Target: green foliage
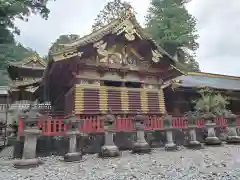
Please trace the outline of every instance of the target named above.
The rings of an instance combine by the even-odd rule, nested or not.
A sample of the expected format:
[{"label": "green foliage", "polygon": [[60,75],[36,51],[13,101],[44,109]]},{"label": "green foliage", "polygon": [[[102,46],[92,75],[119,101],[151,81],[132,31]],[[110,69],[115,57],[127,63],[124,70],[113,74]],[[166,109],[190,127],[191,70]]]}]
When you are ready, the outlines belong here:
[{"label": "green foliage", "polygon": [[65,47],[63,46],[64,44],[73,43],[71,42],[75,41],[80,38],[80,36],[75,34],[71,34],[69,35],[60,35],[58,39],[53,43],[49,50],[52,53],[59,51]]},{"label": "green foliage", "polygon": [[14,35],[12,34],[20,34],[20,30],[13,24],[16,19],[20,19],[25,21],[29,20],[27,18],[30,14],[34,13],[35,14],[40,14],[44,19],[48,19],[49,10],[46,6],[48,0],[37,0],[39,1],[33,0],[1,0],[0,3],[0,18],[1,22],[0,33],[0,44],[8,43],[14,41]]},{"label": "green foliage", "polygon": [[179,62],[185,65],[188,70],[195,71],[199,71],[199,67],[198,63],[194,59],[195,55],[194,52],[198,49],[198,44],[196,41],[198,37],[196,30],[196,19],[191,15],[188,12],[184,5],[189,1],[183,0],[151,0],[150,7],[148,11],[148,15],[146,16],[147,26],[146,30],[149,35],[161,46],[171,55],[176,57]]},{"label": "green foliage", "polygon": [[7,61],[20,61],[36,53],[37,52],[29,48],[24,47],[22,44],[18,43],[18,44],[13,43],[11,44],[0,44],[0,69],[4,69],[6,64],[4,63]]},{"label": "green foliage", "polygon": [[0,44],[0,84],[1,86],[8,85],[10,81],[8,74],[6,70],[7,66],[7,61],[20,61],[36,53],[36,52],[29,48],[24,47],[22,44],[18,43],[19,44],[12,43],[10,44]]},{"label": "green foliage", "polygon": [[132,6],[128,2],[120,0],[113,0],[109,2],[108,2],[100,12],[97,16],[98,17],[94,20],[94,24],[92,26],[92,30],[95,31],[107,25],[114,20],[122,16],[125,11],[130,9],[131,8],[132,10]]},{"label": "green foliage", "polygon": [[42,58],[42,60],[46,61],[47,63],[48,59],[48,55],[44,55]]},{"label": "green foliage", "polygon": [[210,113],[216,116],[219,116],[225,114],[227,111],[227,106],[229,103],[228,99],[229,98],[225,97],[218,92],[209,89],[205,89],[199,91],[200,98],[196,101],[195,102],[195,110],[203,114]]}]

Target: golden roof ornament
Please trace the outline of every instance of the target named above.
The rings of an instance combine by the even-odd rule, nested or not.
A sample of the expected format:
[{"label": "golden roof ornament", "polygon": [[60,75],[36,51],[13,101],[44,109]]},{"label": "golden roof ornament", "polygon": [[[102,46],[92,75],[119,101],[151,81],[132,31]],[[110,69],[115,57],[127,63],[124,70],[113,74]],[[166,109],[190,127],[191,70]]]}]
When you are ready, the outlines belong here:
[{"label": "golden roof ornament", "polygon": [[131,7],[127,9],[125,13],[126,18],[127,17],[129,17],[133,16],[133,8]]},{"label": "golden roof ornament", "polygon": [[77,56],[81,57],[83,53],[84,52],[77,52]]},{"label": "golden roof ornament", "polygon": [[152,61],[156,63],[160,62],[158,61],[160,60],[158,59],[163,57],[162,54],[160,54],[158,50],[152,50]]},{"label": "golden roof ornament", "polygon": [[117,33],[115,34],[119,35],[123,33],[125,33],[125,38],[130,41],[136,40],[135,39],[135,34],[136,34],[140,37],[141,37],[137,32],[134,26],[131,22],[132,21],[126,20],[124,21],[120,24],[120,25],[116,27],[117,28],[113,30],[113,33]]}]

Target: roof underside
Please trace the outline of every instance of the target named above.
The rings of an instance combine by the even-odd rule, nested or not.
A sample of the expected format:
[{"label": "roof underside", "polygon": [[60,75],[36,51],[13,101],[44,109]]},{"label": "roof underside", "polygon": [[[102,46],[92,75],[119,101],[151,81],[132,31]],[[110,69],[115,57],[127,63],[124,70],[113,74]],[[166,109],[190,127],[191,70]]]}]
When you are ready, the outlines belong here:
[{"label": "roof underside", "polygon": [[207,87],[217,89],[228,90],[232,90],[239,91],[240,89],[240,78],[234,77],[236,78],[231,78],[220,76],[209,76],[205,74],[200,74],[200,73],[197,75],[190,74],[185,76],[185,75],[178,77],[177,80],[180,80],[180,86],[183,87]]}]

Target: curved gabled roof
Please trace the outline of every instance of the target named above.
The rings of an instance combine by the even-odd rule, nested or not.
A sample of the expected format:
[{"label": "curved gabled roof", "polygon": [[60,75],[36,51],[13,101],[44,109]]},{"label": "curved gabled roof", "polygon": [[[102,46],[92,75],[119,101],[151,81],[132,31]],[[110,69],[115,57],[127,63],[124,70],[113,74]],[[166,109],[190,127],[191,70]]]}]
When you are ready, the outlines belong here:
[{"label": "curved gabled roof", "polygon": [[61,57],[62,60],[68,58],[64,58],[65,54],[70,54],[71,58],[74,55],[71,55],[77,52],[75,51],[79,51],[79,47],[81,47],[91,43],[94,43],[99,41],[105,36],[112,33],[113,34],[118,34],[119,27],[122,25],[122,26],[128,26],[123,24],[125,21],[129,21],[131,25],[135,26],[134,27],[134,31],[135,31],[134,35],[137,35],[140,39],[147,40],[153,48],[153,50],[157,50],[160,54],[161,55],[166,55],[171,62],[172,60],[171,64],[175,66],[173,68],[182,73],[179,74],[185,74],[175,67],[176,63],[176,62],[172,56],[170,55],[162,48],[149,36],[145,33],[143,29],[137,21],[135,16],[134,15],[131,10],[128,10],[123,16],[113,21],[109,24],[95,31],[88,35],[84,36],[73,42],[68,44],[61,44],[64,48],[58,52],[52,53],[53,58],[54,60],[54,56],[57,57]]},{"label": "curved gabled roof", "polygon": [[41,57],[37,54],[35,54],[21,61],[18,61],[14,62],[8,61],[8,66],[7,70],[9,74],[9,76],[12,80],[19,79],[22,77],[41,77],[48,63],[41,59]]},{"label": "curved gabled roof", "polygon": [[34,69],[42,69],[44,70],[47,65],[47,63],[43,60],[41,58],[38,54],[35,54],[27,58],[20,61],[14,61],[16,62],[9,61],[7,62],[9,66],[14,66],[19,68]]}]

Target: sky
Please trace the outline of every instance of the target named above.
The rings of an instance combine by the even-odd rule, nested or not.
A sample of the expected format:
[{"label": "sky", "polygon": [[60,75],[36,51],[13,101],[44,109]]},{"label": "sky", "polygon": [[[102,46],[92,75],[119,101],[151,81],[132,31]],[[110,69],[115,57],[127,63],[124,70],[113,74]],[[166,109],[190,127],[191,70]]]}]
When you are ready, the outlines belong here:
[{"label": "sky", "polygon": [[[240,48],[240,37],[238,34],[240,27],[240,0],[231,0],[231,2],[224,0],[192,0],[187,6],[188,11],[197,19],[197,29],[200,36],[198,40],[200,46],[197,52],[196,60],[199,62],[201,71],[206,72],[221,74],[240,76],[240,55],[238,48]],[[44,20],[40,16],[36,15],[30,17],[28,22],[16,21],[17,26],[21,29],[21,35],[16,37],[17,40],[26,46],[35,50],[42,55],[46,55],[51,44],[62,34],[78,34],[82,36],[90,33],[94,19],[104,6],[108,0],[57,0],[48,4],[51,11],[48,20]],[[150,0],[128,0],[132,5],[137,13],[136,18],[141,25],[144,25],[144,18],[147,12],[149,6]]]}]

